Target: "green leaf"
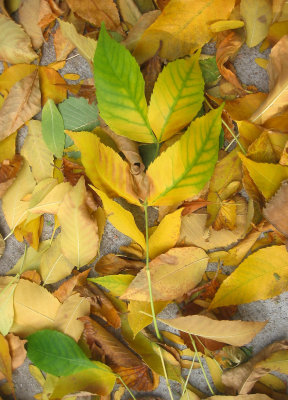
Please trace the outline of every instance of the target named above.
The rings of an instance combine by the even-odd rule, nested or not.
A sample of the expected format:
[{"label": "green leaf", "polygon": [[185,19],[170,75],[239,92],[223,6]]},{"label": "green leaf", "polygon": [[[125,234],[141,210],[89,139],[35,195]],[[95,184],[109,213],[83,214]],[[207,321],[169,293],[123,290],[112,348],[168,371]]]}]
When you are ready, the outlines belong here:
[{"label": "green leaf", "polygon": [[43,138],[47,146],[52,153],[56,155],[57,158],[62,158],[64,148],[65,138],[64,129],[64,125],[62,117],[56,106],[53,101],[54,100],[49,99],[45,104],[42,111],[42,132]]},{"label": "green leaf", "polygon": [[147,174],[151,182],[149,198],[148,199],[149,205],[169,205],[176,204],[199,193],[211,177],[217,160],[219,145],[219,137],[221,129],[221,118],[222,106],[217,109],[212,111],[202,117],[197,119],[191,123],[187,130],[176,143],[172,145],[155,160],[148,168]]},{"label": "green leaf", "polygon": [[98,368],[95,364],[90,361],[74,340],[69,336],[57,331],[45,329],[37,332],[27,337],[28,344],[27,345],[27,354],[30,360],[38,367],[42,370],[56,376],[66,376],[90,368]]},{"label": "green leaf", "polygon": [[154,132],[159,142],[167,140],[175,134],[181,131],[184,127],[188,125],[197,114],[201,107],[204,99],[204,82],[198,60],[199,58],[199,52],[188,59],[180,59],[170,63],[165,67],[159,76],[155,84],[149,107],[148,114],[149,121]]},{"label": "green leaf", "polygon": [[100,33],[94,59],[94,73],[98,104],[99,109],[101,116],[114,132],[118,134],[139,142],[152,143],[156,141],[156,139],[150,128],[147,117],[147,105],[144,93],[144,81],[138,65],[127,49],[122,45],[113,40],[108,34],[103,23]]},{"label": "green leaf", "polygon": [[126,291],[128,287],[135,277],[136,276],[125,274],[127,275],[109,275],[101,277],[93,278],[88,278],[88,280],[92,282],[100,285],[104,287],[110,291],[114,296],[120,296]]},{"label": "green leaf", "polygon": [[210,57],[206,59],[199,60],[199,63],[205,83],[206,84],[210,84],[218,80],[221,76],[221,75],[217,66],[216,59],[216,57]]},{"label": "green leaf", "polygon": [[96,105],[88,103],[87,99],[83,98],[78,98],[70,97],[58,106],[64,122],[65,129],[73,131],[91,131],[97,126],[99,126],[98,115],[98,110]]}]

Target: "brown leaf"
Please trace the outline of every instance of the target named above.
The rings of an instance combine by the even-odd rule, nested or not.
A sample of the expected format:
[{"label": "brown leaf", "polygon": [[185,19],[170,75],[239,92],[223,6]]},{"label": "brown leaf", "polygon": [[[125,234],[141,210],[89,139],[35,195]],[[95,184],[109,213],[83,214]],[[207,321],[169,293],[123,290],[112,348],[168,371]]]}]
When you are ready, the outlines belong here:
[{"label": "brown leaf", "polygon": [[53,295],[62,303],[71,296],[71,295],[75,290],[75,286],[78,285],[85,285],[87,277],[90,271],[90,269],[88,269],[80,273],[77,271],[75,271],[75,275],[66,281],[61,285],[59,287],[56,291],[53,292]]},{"label": "brown leaf", "polygon": [[99,273],[104,275],[117,274],[123,272],[135,274],[145,266],[144,262],[137,260],[130,259],[126,257],[122,257],[114,254],[109,254],[103,257],[96,263],[95,270]]},{"label": "brown leaf", "polygon": [[35,270],[27,270],[21,274],[21,278],[29,280],[29,281],[37,283],[39,286],[41,283],[41,277],[39,273]]},{"label": "brown leaf", "polygon": [[52,22],[58,17],[62,14],[62,11],[53,0],[40,0],[40,7],[38,20],[38,24],[43,31],[51,22]]},{"label": "brown leaf", "polygon": [[91,304],[91,313],[98,316],[105,321],[110,325],[116,329],[118,329],[121,325],[121,321],[118,313],[112,302],[109,299],[95,284],[91,283],[87,283],[84,285],[77,285],[75,288],[76,291],[80,293],[80,295],[86,298]]},{"label": "brown leaf", "polygon": [[145,96],[148,104],[149,104],[155,83],[162,69],[162,63],[157,51],[155,55],[153,57],[143,64],[141,68],[142,72],[145,82]]},{"label": "brown leaf", "polygon": [[287,204],[288,194],[288,181],[283,181],[280,188],[268,203],[266,203],[266,207],[264,208],[263,213],[264,217],[279,231],[287,237],[288,237],[288,208]]},{"label": "brown leaf", "polygon": [[63,35],[60,27],[58,27],[58,28],[54,34],[54,38],[53,42],[55,50],[56,56],[56,60],[58,61],[65,60],[70,53],[75,47],[71,42],[69,39],[68,39]]},{"label": "brown leaf", "polygon": [[288,349],[288,341],[282,341],[276,342],[266,347],[256,355],[249,361],[233,369],[227,370],[223,373],[222,378],[223,385],[233,388],[236,392],[240,394],[244,394],[249,393],[252,389],[256,381],[257,381],[263,376],[267,374],[270,370],[266,368],[257,367],[257,363],[266,359],[274,353],[279,351]]},{"label": "brown leaf", "polygon": [[7,379],[9,388],[14,395],[14,387],[12,377],[12,364],[11,355],[10,355],[8,342],[5,337],[1,334],[0,335],[0,379],[4,379],[3,378]]},{"label": "brown leaf", "polygon": [[17,174],[22,166],[22,158],[23,157],[18,154],[17,153],[12,161],[8,160],[4,160],[0,165],[0,199],[2,198],[7,189],[11,186],[15,179],[17,175]]},{"label": "brown leaf", "polygon": [[119,374],[128,387],[134,390],[143,391],[152,391],[158,384],[157,380],[151,370],[135,355],[131,351],[115,338],[112,334],[107,331],[99,324],[88,317],[83,317],[79,319],[85,324],[84,331],[84,337],[90,348],[95,344],[102,348],[105,354],[105,360],[115,373]]},{"label": "brown leaf", "polygon": [[41,96],[39,82],[38,70],[35,70],[33,73],[22,79],[15,84],[10,91],[0,111],[0,140],[2,140],[14,132],[41,110]]},{"label": "brown leaf", "polygon": [[[25,344],[27,341],[21,339],[17,336],[12,333],[9,333],[6,337],[7,343],[8,341],[9,350],[12,362],[12,370],[14,370],[18,368],[18,367],[22,365],[26,357],[26,353]],[[1,375],[0,377],[0,381],[2,379]]]},{"label": "brown leaf", "polygon": [[44,40],[41,29],[37,22],[38,22],[39,13],[40,9],[40,0],[27,0],[21,3],[19,10],[19,20],[24,29],[31,39],[32,43],[34,49],[39,49],[43,43]]},{"label": "brown leaf", "polygon": [[72,11],[85,20],[89,22],[97,27],[100,27],[102,22],[104,22],[107,29],[121,33],[123,32],[120,24],[120,20],[117,8],[115,3],[111,0],[83,0],[80,2],[77,0],[67,0],[67,2],[70,7]]},{"label": "brown leaf", "polygon": [[233,30],[229,30],[231,31],[226,31],[218,33],[217,42],[216,61],[219,71],[224,78],[233,85],[239,90],[239,94],[244,94],[245,92],[241,84],[235,74],[232,70],[227,68],[225,65],[233,56],[235,56],[241,46],[242,46],[243,42],[242,38]]}]

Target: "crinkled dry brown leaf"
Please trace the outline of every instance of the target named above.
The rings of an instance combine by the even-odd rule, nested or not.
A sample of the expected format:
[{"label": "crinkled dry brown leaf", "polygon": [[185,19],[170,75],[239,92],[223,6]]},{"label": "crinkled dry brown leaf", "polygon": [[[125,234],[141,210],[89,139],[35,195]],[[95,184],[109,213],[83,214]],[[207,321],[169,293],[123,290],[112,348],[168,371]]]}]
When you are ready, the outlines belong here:
[{"label": "crinkled dry brown leaf", "polygon": [[222,376],[222,380],[225,386],[232,387],[235,391],[235,393],[244,394],[249,393],[252,389],[256,381],[257,381],[271,370],[267,368],[257,367],[257,364],[271,356],[273,353],[278,352],[282,350],[288,350],[288,341],[283,341],[273,343],[265,348],[256,355],[249,361],[233,369],[226,370]]},{"label": "crinkled dry brown leaf", "polygon": [[86,280],[90,271],[90,269],[88,269],[80,273],[76,270],[74,276],[69,279],[61,284],[57,290],[53,292],[53,295],[62,303],[72,295],[73,291],[75,291],[75,286],[78,285],[84,285],[86,284]]},{"label": "crinkled dry brown leaf", "polygon": [[[26,340],[21,340],[17,335],[16,337],[13,333],[9,333],[5,338],[7,340],[9,348],[9,352],[11,357],[11,362],[12,370],[14,370],[18,368],[18,367],[22,365],[26,357],[26,350],[24,346],[25,346]],[[4,375],[0,372],[0,380],[4,379]]]},{"label": "crinkled dry brown leaf", "polygon": [[0,140],[2,140],[14,132],[19,128],[27,121],[31,119],[34,115],[41,111],[41,96],[39,82],[38,70],[34,70],[36,71],[17,82],[10,91],[8,96],[5,100],[0,112]]},{"label": "crinkled dry brown leaf", "polygon": [[39,49],[43,43],[44,39],[42,34],[42,30],[38,24],[38,20],[40,8],[40,0],[26,0],[21,3],[19,10],[19,20],[24,29],[31,39],[32,43],[34,49]]},{"label": "crinkled dry brown leaf", "polygon": [[4,160],[0,165],[0,199],[2,198],[7,189],[11,186],[15,179],[22,165],[22,158],[20,155],[16,154],[13,160]]},{"label": "crinkled dry brown leaf", "polygon": [[106,364],[110,366],[115,373],[119,374],[128,387],[134,390],[143,391],[150,391],[155,389],[158,385],[157,375],[153,373],[144,363],[117,339],[112,334],[107,331],[99,324],[88,317],[83,317],[79,319],[85,324],[84,331],[84,337],[89,347],[93,349],[94,343],[104,351]]},{"label": "crinkled dry brown leaf", "polygon": [[264,208],[263,213],[264,217],[279,231],[287,237],[288,237],[288,209],[287,205],[288,193],[288,181],[283,181],[280,188],[268,203],[266,203],[266,207]]},{"label": "crinkled dry brown leaf", "polygon": [[58,17],[62,14],[62,11],[53,0],[40,0],[40,7],[39,11],[38,24],[43,31],[51,22],[53,22]]},{"label": "crinkled dry brown leaf", "polygon": [[99,273],[105,275],[117,274],[121,272],[125,272],[135,274],[146,265],[144,262],[138,260],[134,260],[127,257],[123,257],[113,254],[109,254],[104,256],[97,262],[95,266],[95,270]]}]

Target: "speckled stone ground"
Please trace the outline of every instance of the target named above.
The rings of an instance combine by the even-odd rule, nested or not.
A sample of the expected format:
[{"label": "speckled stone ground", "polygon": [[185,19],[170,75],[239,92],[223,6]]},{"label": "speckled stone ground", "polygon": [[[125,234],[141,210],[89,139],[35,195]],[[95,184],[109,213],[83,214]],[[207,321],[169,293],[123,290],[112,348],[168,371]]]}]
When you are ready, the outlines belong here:
[{"label": "speckled stone ground", "polygon": [[[268,344],[276,340],[287,338],[288,322],[287,315],[288,307],[287,308],[288,292],[278,297],[268,301],[257,302],[239,307],[239,313],[238,317],[244,320],[255,320],[259,321],[270,320],[264,329],[251,344],[256,352],[260,350]],[[257,57],[267,57],[270,51],[260,54],[258,48],[249,49],[245,44],[241,49],[234,63],[238,76],[243,83],[249,85],[254,84],[259,90],[268,91],[268,81],[266,71],[259,67],[254,60]],[[16,390],[17,400],[33,400],[33,395],[41,390],[36,381],[30,376],[28,368],[29,362],[27,361],[14,374],[14,379]],[[13,266],[24,252],[24,245],[16,241],[13,236],[6,241],[6,248],[3,256],[0,260],[0,273],[3,274]],[[120,246],[129,243],[129,239],[119,232],[112,226],[108,223],[106,227],[104,236],[101,245],[101,256],[111,252],[116,252]],[[60,72],[63,76],[66,73],[77,73],[83,78],[87,78],[92,76],[88,63],[81,57],[77,55],[76,49],[70,56],[65,66]],[[191,379],[192,384],[208,394],[209,392],[207,385],[203,377],[201,370],[194,370]],[[55,59],[53,44],[49,41],[44,47],[43,55],[41,64],[47,65]],[[155,393],[165,399],[169,399],[169,394],[163,379]],[[0,209],[0,231],[4,238],[10,232]],[[19,150],[27,133],[26,128],[22,128],[19,133],[18,146]],[[173,306],[164,311],[165,317],[172,317],[176,311]],[[177,384],[173,384],[172,388],[175,395],[176,400],[180,389]],[[214,45],[208,45],[204,52],[211,54],[214,49]],[[43,238],[48,238],[50,233],[51,228],[47,227],[43,233]],[[141,226],[142,216],[138,214],[137,220]],[[2,67],[0,64],[0,74]]]}]

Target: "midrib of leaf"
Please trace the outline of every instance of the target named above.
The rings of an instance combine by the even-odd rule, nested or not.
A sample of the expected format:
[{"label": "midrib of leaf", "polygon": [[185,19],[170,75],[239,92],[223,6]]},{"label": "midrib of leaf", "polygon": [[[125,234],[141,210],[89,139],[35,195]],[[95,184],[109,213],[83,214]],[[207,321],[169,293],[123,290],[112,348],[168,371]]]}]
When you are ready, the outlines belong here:
[{"label": "midrib of leaf", "polygon": [[15,303],[20,305],[26,308],[32,312],[38,315],[40,315],[48,320],[52,322],[56,321],[55,320],[48,317],[47,315],[43,314],[28,306],[27,305],[15,300],[14,298],[14,301]]},{"label": "midrib of leaf", "polygon": [[[94,368],[99,369],[92,361],[90,365],[90,361],[85,359],[77,358],[70,358],[63,356],[58,353],[55,354],[50,352],[38,349],[37,348],[37,353],[39,353],[45,355],[49,357],[53,356],[57,359],[65,360],[71,362],[69,363],[74,363],[78,366],[81,365],[85,366],[89,365],[92,369],[94,365]],[[89,368],[88,366],[87,370]]]},{"label": "midrib of leaf", "polygon": [[57,145],[55,141],[55,129],[53,129],[54,124],[54,120],[52,108],[52,102],[49,102],[49,106],[51,115],[52,131],[52,136],[54,144],[55,149],[57,149]]},{"label": "midrib of leaf", "polygon": [[[187,72],[187,73],[184,80],[182,82],[181,88],[179,89],[178,94],[174,100],[166,119],[166,120],[162,128],[161,133],[159,138],[159,142],[161,142],[162,137],[164,133],[166,127],[168,123],[170,118],[174,111],[174,109],[180,98],[184,89],[185,89],[187,81],[189,80],[189,77],[194,67],[195,63],[195,60],[193,63]],[[171,78],[174,79],[174,78],[170,71]],[[177,69],[178,74],[179,76],[179,72]]]},{"label": "midrib of leaf", "polygon": [[62,203],[63,199],[61,201],[57,201],[48,203],[45,203],[41,205],[37,205],[33,207],[32,208],[27,210],[28,211],[35,210],[40,208],[41,209],[42,207],[46,207],[48,206],[60,204]]},{"label": "midrib of leaf", "polygon": [[72,314],[71,315],[71,316],[67,322],[66,326],[64,330],[65,335],[67,331],[67,330],[69,327],[72,321],[75,314],[85,299],[86,298],[80,298],[81,301],[79,302],[78,303],[76,307],[74,309]]},{"label": "midrib of leaf", "polygon": [[47,276],[46,277],[45,281],[43,282],[43,286],[45,285],[50,276],[54,270],[57,264],[61,258],[62,256],[63,258],[63,254],[60,254],[59,256],[53,264]]},{"label": "midrib of leaf", "polygon": [[184,24],[183,25],[179,24],[179,29],[174,32],[174,34],[179,35],[179,33],[185,30],[192,22],[195,19],[205,11],[214,1],[215,0],[210,0],[210,1],[206,3],[204,7],[200,10],[199,11],[198,13],[194,15]]}]

